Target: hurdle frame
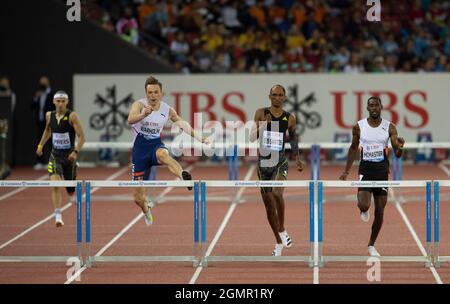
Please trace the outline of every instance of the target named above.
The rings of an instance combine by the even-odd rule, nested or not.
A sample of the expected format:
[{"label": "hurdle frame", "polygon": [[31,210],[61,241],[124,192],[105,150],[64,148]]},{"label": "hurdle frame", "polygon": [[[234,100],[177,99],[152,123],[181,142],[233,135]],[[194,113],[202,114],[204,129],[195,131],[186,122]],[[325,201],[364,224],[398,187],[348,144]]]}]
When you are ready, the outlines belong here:
[{"label": "hurdle frame", "polygon": [[78,180],[69,180],[53,181],[49,180],[45,181],[27,180],[9,180],[5,181],[0,181],[0,187],[15,187],[38,188],[68,187],[76,187],[77,224],[77,235],[76,239],[77,247],[77,256],[0,256],[0,263],[25,262],[62,262],[66,263],[70,259],[74,257],[78,258],[81,266],[83,264],[82,251],[82,181]]},{"label": "hurdle frame", "polygon": [[319,244],[319,267],[323,267],[328,262],[367,262],[369,258],[374,258],[368,255],[366,256],[323,256],[322,214],[323,194],[323,187],[348,188],[356,188],[360,187],[371,188],[388,187],[397,188],[412,187],[417,188],[422,187],[426,187],[426,244],[427,242],[426,256],[385,256],[375,257],[381,262],[423,262],[427,268],[432,267],[431,242],[431,186],[432,182],[429,180],[392,181],[324,181],[317,181],[318,194],[319,228],[318,234]]},{"label": "hurdle frame", "polygon": [[450,187],[450,180],[433,180],[434,196],[434,250],[433,254],[434,260],[434,267],[440,267],[442,262],[450,262],[450,256],[441,256],[439,252],[440,236],[440,197],[440,187]]},{"label": "hurdle frame", "polygon": [[[209,262],[303,262],[308,263],[309,267],[313,267],[317,264],[314,256],[315,223],[314,220],[315,213],[314,186],[314,181],[304,180],[280,181],[246,181],[206,180],[201,182],[201,187],[202,231],[201,249],[202,257],[199,266],[204,267],[208,267]],[[308,256],[261,256],[206,256],[206,187],[219,188],[254,187],[304,187],[309,189],[310,225],[310,255]],[[232,203],[238,203],[235,199]]]},{"label": "hurdle frame", "polygon": [[[199,254],[200,253],[198,241],[199,226],[199,194],[199,181],[195,180],[187,181],[163,181],[118,181],[90,180],[85,182],[86,193],[86,197],[85,201],[86,205],[86,214],[85,218],[86,224],[86,235],[85,239],[86,245],[86,267],[91,268],[94,262],[191,262],[194,267],[198,267],[200,259]],[[91,244],[91,198],[90,196],[92,187],[112,188],[113,187],[129,188],[140,187],[194,187],[194,242],[193,255],[189,256],[100,256],[92,255],[90,246]]]}]

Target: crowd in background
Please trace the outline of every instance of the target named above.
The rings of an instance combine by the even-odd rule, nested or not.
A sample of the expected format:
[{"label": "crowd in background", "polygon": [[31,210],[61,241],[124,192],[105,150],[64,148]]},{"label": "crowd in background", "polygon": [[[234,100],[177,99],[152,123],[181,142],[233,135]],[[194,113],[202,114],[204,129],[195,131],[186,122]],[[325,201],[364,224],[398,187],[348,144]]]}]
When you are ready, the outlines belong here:
[{"label": "crowd in background", "polygon": [[381,0],[381,22],[369,22],[366,17],[368,8],[364,1],[338,0],[237,0],[193,0],[189,1],[169,0],[164,1],[150,0],[92,0],[95,6],[88,6],[85,12],[89,18],[97,21],[108,31],[115,32],[129,42],[144,48],[153,54],[167,60],[182,73],[299,72],[352,73],[371,72],[379,73],[394,72],[450,72],[450,1],[421,0],[403,1]]}]

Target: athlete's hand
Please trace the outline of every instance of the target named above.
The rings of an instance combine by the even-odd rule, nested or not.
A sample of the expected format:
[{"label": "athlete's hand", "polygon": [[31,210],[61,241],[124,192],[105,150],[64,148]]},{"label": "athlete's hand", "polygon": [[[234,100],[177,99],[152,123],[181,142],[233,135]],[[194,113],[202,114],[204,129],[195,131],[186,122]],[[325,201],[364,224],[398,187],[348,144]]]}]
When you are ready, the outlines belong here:
[{"label": "athlete's hand", "polygon": [[350,172],[343,172],[339,178],[341,180],[346,180],[349,173]]},{"label": "athlete's hand", "polygon": [[36,150],[36,155],[40,157],[43,155],[43,147],[39,145],[38,146]]},{"label": "athlete's hand", "polygon": [[203,137],[201,141],[203,144],[210,145],[211,143],[211,142],[207,137]]},{"label": "athlete's hand", "polygon": [[405,142],[404,138],[400,137],[397,137],[397,143],[399,148],[403,148],[403,147],[405,143]]},{"label": "athlete's hand", "polygon": [[76,161],[77,157],[77,153],[75,152],[71,152],[68,157],[68,159],[72,162]]},{"label": "athlete's hand", "polygon": [[144,107],[144,111],[143,112],[145,116],[145,117],[151,114],[153,111],[154,110],[152,106],[150,105],[148,105]]},{"label": "athlete's hand", "polygon": [[303,172],[304,167],[304,163],[297,157],[296,161],[297,169],[297,170],[301,172],[302,170]]},{"label": "athlete's hand", "polygon": [[272,121],[272,117],[270,113],[269,113],[264,116],[266,117],[264,117],[266,122],[271,122]]}]

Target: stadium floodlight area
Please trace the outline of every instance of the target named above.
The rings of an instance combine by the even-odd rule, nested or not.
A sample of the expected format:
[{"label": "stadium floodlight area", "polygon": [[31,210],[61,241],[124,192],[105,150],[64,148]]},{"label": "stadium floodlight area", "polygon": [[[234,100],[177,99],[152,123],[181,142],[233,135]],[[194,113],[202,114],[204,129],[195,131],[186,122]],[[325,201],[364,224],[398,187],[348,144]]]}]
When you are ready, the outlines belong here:
[{"label": "stadium floodlight area", "polygon": [[426,205],[426,242],[427,244],[426,255],[420,256],[387,256],[375,257],[383,262],[419,262],[424,263],[426,267],[432,267],[431,242],[431,187],[432,181],[410,180],[408,181],[317,181],[318,220],[318,231],[319,253],[319,266],[321,267],[328,262],[366,262],[371,256],[329,256],[323,255],[323,232],[322,228],[323,220],[323,188],[327,187],[342,188],[356,188],[360,187],[369,188],[377,188],[381,187],[396,188],[423,188],[426,195],[425,203]]},{"label": "stadium floodlight area", "polygon": [[76,181],[47,181],[25,180],[7,180],[3,181],[0,181],[0,187],[31,188],[42,188],[65,187],[76,187],[77,221],[77,236],[76,240],[77,250],[77,255],[71,256],[0,256],[0,262],[63,262],[65,263],[74,257],[78,259],[81,265],[83,263],[82,254],[82,181],[74,180]]}]

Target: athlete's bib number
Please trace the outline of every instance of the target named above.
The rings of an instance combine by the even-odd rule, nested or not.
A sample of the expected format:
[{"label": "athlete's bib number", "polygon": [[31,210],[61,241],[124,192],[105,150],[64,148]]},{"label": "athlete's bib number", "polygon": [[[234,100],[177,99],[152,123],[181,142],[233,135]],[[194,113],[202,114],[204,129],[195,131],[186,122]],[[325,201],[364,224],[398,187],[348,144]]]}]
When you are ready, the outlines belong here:
[{"label": "athlete's bib number", "polygon": [[363,160],[368,161],[376,162],[380,162],[384,160],[384,146],[380,144],[368,144],[363,146]]},{"label": "athlete's bib number", "polygon": [[64,133],[53,133],[52,135],[52,139],[53,147],[56,149],[70,149],[71,147],[70,137],[68,132]]},{"label": "athlete's bib number", "polygon": [[263,141],[262,145],[264,149],[267,149],[273,151],[281,151],[283,147],[283,134],[279,132],[268,131],[264,131],[263,134]]}]

